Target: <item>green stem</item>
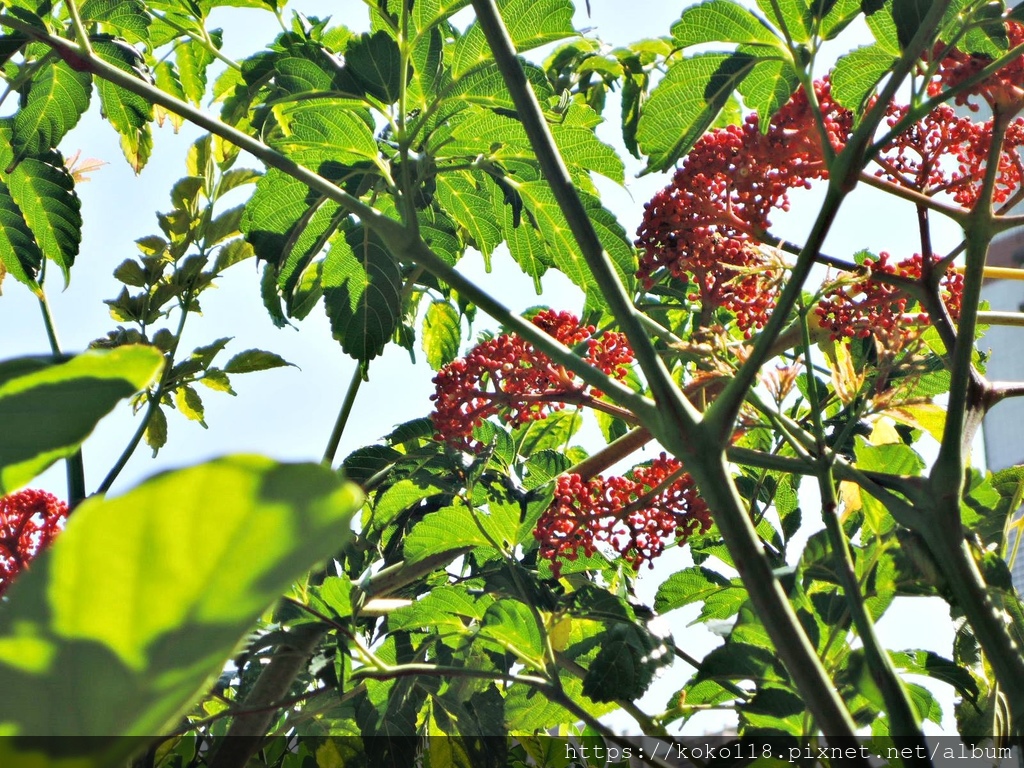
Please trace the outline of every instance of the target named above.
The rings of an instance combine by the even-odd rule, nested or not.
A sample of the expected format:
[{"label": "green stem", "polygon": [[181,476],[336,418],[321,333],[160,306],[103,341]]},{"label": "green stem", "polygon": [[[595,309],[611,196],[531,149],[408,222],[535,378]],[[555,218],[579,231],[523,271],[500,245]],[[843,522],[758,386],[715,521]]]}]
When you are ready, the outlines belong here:
[{"label": "green stem", "polygon": [[1017,732],[1024,732],[1024,650],[1014,640],[1007,628],[1005,614],[994,602],[990,591],[959,528],[953,531],[942,525],[923,526],[920,531],[944,576],[958,606],[963,612],[975,633],[1002,691],[1008,700],[1014,727]]},{"label": "green stem", "polygon": [[966,251],[962,305],[955,345],[951,352],[951,381],[942,444],[930,477],[940,509],[946,510],[947,524],[959,523],[959,504],[964,481],[965,459],[971,441],[984,413],[985,399],[973,366],[973,359],[985,265],[992,236],[992,218],[991,203],[1003,140],[1009,119],[997,111],[993,120],[991,147],[981,192],[965,228]]},{"label": "green stem", "polygon": [[339,413],[330,436],[322,458],[321,463],[327,466],[333,465],[339,445],[355,402],[361,384],[363,380],[363,371],[361,365],[357,365],[346,391]]},{"label": "green stem", "polygon": [[88,32],[83,23],[75,0],[66,0],[65,4],[69,12],[77,38],[87,55],[92,56],[92,50]]},{"label": "green stem", "polygon": [[181,314],[172,345],[165,354],[164,370],[160,382],[154,390],[148,394],[147,408],[140,423],[113,466],[97,489],[96,493],[106,493],[129,461],[144,436],[150,422],[159,407],[161,399],[166,391],[174,361],[191,305],[193,297],[191,292],[186,292],[179,304]]},{"label": "green stem", "polygon": [[[65,460],[67,489],[68,497],[67,501],[70,509],[74,509],[87,496],[86,489],[83,454],[80,448]],[[56,330],[56,326],[52,314],[45,291],[41,284],[37,296],[51,352],[56,358],[62,357],[62,350]]]},{"label": "green stem", "polygon": [[[757,614],[763,623],[781,660],[791,675],[818,727],[829,738],[845,744],[855,739],[856,727],[806,635],[762,548],[757,534],[720,453],[716,453],[698,461],[691,462],[689,467],[722,535]],[[866,761],[853,758],[854,763],[864,766]]]},{"label": "green stem", "polygon": [[[910,764],[930,767],[929,753],[914,706],[893,665],[891,659],[878,639],[873,622],[863,599],[849,542],[838,516],[839,502],[836,494],[832,463],[826,458],[827,446],[817,389],[812,374],[807,371],[807,393],[819,458],[817,478],[822,505],[822,516],[830,546],[833,552],[836,571],[858,634],[863,644],[868,669],[884,700],[891,725],[890,731],[897,747],[910,747]],[[810,360],[812,350],[806,310],[801,312],[801,324],[805,359]]]},{"label": "green stem", "polygon": [[107,492],[128,462],[141,441],[163,394],[162,387],[158,387],[155,391],[149,394],[146,411],[140,423],[128,443],[119,456],[117,460],[96,490],[96,494],[102,494]]},{"label": "green stem", "polygon": [[472,0],[478,21],[505,82],[542,171],[603,297],[628,338],[661,412],[649,424],[656,433],[665,413],[669,415],[673,426],[681,424],[688,432],[700,421],[700,414],[681,393],[654,347],[601,242],[558,150],[540,105],[523,70],[503,20],[494,0]]}]

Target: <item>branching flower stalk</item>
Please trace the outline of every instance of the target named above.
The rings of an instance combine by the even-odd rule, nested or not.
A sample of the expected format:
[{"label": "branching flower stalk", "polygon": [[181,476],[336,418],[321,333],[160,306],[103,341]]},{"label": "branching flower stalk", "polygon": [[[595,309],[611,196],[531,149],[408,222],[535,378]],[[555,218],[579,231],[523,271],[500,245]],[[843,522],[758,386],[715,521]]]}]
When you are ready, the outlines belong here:
[{"label": "branching flower stalk", "polygon": [[[887,653],[876,634],[874,624],[864,602],[848,540],[839,518],[839,506],[832,464],[827,447],[821,407],[813,375],[808,371],[806,387],[817,450],[817,477],[823,520],[834,557],[836,570],[853,621],[864,647],[866,660],[873,680],[880,690],[888,708],[894,742],[900,747],[910,749],[905,754],[915,755],[909,762],[921,766],[929,766],[928,749],[914,706]],[[800,313],[805,359],[811,360],[812,352],[808,314],[805,309]]]}]

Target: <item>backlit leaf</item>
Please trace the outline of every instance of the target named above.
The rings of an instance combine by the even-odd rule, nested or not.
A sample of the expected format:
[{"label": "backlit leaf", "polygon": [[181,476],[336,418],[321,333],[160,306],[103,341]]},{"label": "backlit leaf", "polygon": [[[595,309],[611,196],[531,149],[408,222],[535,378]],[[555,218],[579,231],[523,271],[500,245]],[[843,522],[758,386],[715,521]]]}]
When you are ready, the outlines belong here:
[{"label": "backlit leaf", "polygon": [[685,9],[679,20],[672,25],[673,41],[681,48],[709,42],[718,42],[777,46],[782,43],[772,30],[745,8],[731,0],[708,0]]},{"label": "backlit leaf", "polygon": [[458,353],[461,339],[461,326],[459,312],[446,301],[435,301],[428,307],[424,320],[421,341],[428,363],[434,370],[438,370],[455,359]]},{"label": "backlit leaf", "polygon": [[0,422],[5,425],[0,441],[0,494],[9,493],[25,484],[57,460],[71,455],[91,433],[99,420],[105,416],[121,401],[149,385],[163,368],[163,357],[154,347],[125,346],[109,351],[91,350],[60,364],[49,362],[29,373],[4,380],[0,386]]},{"label": "backlit leaf", "polygon": [[38,155],[57,146],[66,133],[76,125],[89,104],[91,88],[91,77],[88,73],[76,71],[60,59],[43,66],[31,80],[24,106],[14,116],[11,142],[16,161],[30,155]]},{"label": "backlit leaf", "polygon": [[346,233],[340,233],[332,239],[330,250],[324,262],[322,279],[325,305],[334,336],[348,354],[362,361],[368,361],[381,353],[397,327],[401,316],[401,298],[402,280],[399,264],[375,236],[361,226],[356,226]]},{"label": "backlit leaf", "polygon": [[680,61],[674,65],[653,91],[640,119],[637,131],[637,141],[641,149],[649,157],[646,172],[668,170],[696,141],[713,122],[734,91],[755,66],[757,59],[747,54],[737,53],[732,55],[710,54],[702,55]]},{"label": "backlit leaf", "polygon": [[[576,34],[572,24],[573,6],[570,0],[499,0],[497,4],[516,50],[523,52],[542,45],[560,40]],[[475,21],[456,44],[452,64],[452,74],[456,79],[492,59],[483,31]]]},{"label": "backlit leaf", "polygon": [[11,600],[0,614],[0,684],[8,695],[0,705],[0,728],[7,734],[106,736],[57,746],[53,738],[22,744],[6,741],[0,763],[18,765],[59,748],[63,757],[90,756],[89,765],[121,765],[143,743],[128,737],[153,735],[178,719],[210,677],[219,674],[241,637],[289,584],[317,562],[342,549],[351,536],[350,517],[360,502],[360,492],[326,468],[314,465],[281,465],[259,457],[232,457],[156,477],[118,498],[92,497],[81,504],[58,539],[11,588]]}]

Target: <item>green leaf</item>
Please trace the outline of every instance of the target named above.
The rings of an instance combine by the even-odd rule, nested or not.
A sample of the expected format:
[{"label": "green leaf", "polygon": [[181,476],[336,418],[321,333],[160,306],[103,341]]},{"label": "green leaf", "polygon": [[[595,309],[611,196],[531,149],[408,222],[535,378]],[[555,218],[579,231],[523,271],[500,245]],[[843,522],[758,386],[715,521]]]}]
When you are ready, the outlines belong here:
[{"label": "green leaf", "polygon": [[[26,158],[15,167],[6,181],[10,195],[19,208],[41,254],[60,266],[66,285],[69,281],[70,269],[79,251],[82,228],[81,204],[74,188],[74,182],[63,163],[59,153],[53,152],[44,159]],[[27,249],[21,257],[34,252],[30,244],[19,245]]]},{"label": "green leaf", "polygon": [[141,0],[86,0],[79,9],[83,22],[93,21],[100,22],[131,43],[146,43],[149,39],[149,17]]},{"label": "green leaf", "polygon": [[346,68],[351,70],[359,84],[371,95],[385,104],[391,104],[398,100],[403,74],[401,70],[401,54],[395,41],[387,32],[379,31],[372,35],[365,34],[349,44],[345,51]]},{"label": "green leaf", "polygon": [[76,71],[63,61],[58,60],[41,67],[32,79],[27,92],[23,97],[25,105],[14,115],[11,142],[16,162],[30,155],[40,155],[57,146],[66,133],[75,126],[88,107],[91,93],[91,77],[88,73]]},{"label": "green leaf", "polygon": [[442,21],[449,18],[459,10],[470,5],[471,0],[417,0],[412,9],[412,20],[417,30],[422,32],[432,27]]},{"label": "green leaf", "polygon": [[[360,492],[326,468],[313,465],[281,465],[260,457],[230,457],[176,472],[161,474],[119,498],[92,497],[78,507],[62,535],[11,588],[10,601],[0,613],[0,685],[7,694],[0,706],[0,728],[5,734],[106,736],[76,743],[73,748],[93,757],[92,765],[121,764],[141,743],[132,736],[149,736],[176,722],[213,675],[218,675],[239,641],[266,608],[310,567],[343,548],[351,536],[350,517],[360,503]],[[69,748],[49,738],[18,746],[10,739],[3,746],[5,764],[18,764],[23,754],[11,755],[17,747],[36,753]]]},{"label": "green leaf", "polygon": [[832,74],[832,93],[839,104],[857,112],[882,78],[888,74],[896,60],[894,54],[878,43],[855,49],[838,60]]},{"label": "green leaf", "polygon": [[519,658],[540,668],[544,668],[544,651],[540,630],[532,613],[527,605],[512,599],[502,599],[490,605],[485,612],[478,636],[488,639],[502,648],[513,653]]},{"label": "green leaf", "polygon": [[[812,3],[812,9],[816,18],[820,18],[819,33],[823,40],[831,40],[837,36],[855,19],[861,14],[861,0],[835,0],[824,4],[817,2]],[[823,17],[819,9],[825,11]]]},{"label": "green leaf", "polygon": [[285,252],[287,244],[295,238],[295,230],[311,205],[316,205],[318,200],[303,183],[276,169],[270,169],[257,183],[255,192],[245,208],[240,225],[257,258],[279,266],[290,256]]},{"label": "green leaf", "polygon": [[441,494],[441,489],[432,485],[426,485],[410,479],[403,479],[388,488],[378,499],[372,510],[372,516],[366,525],[376,530],[382,530],[394,522],[399,515],[425,499]]},{"label": "green leaf", "polygon": [[254,372],[292,365],[280,356],[274,353],[258,349],[251,349],[235,354],[223,368],[226,373],[237,374]]},{"label": "green leaf", "polygon": [[0,277],[5,273],[13,275],[18,281],[28,286],[33,290],[39,290],[35,278],[36,272],[42,264],[43,256],[25,220],[24,215],[12,196],[7,184],[0,180]]},{"label": "green leaf", "polygon": [[[520,53],[553,42],[575,35],[575,31],[572,25],[573,7],[571,0],[498,0],[497,4],[515,49]],[[474,21],[455,45],[452,63],[452,78],[457,79],[493,58],[483,32],[478,23]]]},{"label": "green leaf", "polygon": [[373,234],[359,225],[344,233],[340,233],[332,239],[330,250],[324,262],[322,278],[325,307],[330,320],[334,338],[340,342],[344,351],[360,361],[368,361],[381,353],[397,327],[401,318],[402,282],[400,266],[391,254]]},{"label": "green leaf", "polygon": [[890,652],[895,666],[909,673],[927,676],[946,683],[953,687],[959,695],[969,702],[976,702],[980,693],[976,680],[969,671],[954,662],[928,650],[906,650],[908,651]]},{"label": "green leaf", "polygon": [[[144,98],[105,80],[98,80],[97,87],[104,114],[121,137],[121,148],[126,159],[136,173],[140,172],[147,162],[152,150],[152,138],[150,124],[153,118],[153,105]],[[139,66],[143,64],[141,57],[135,50],[126,45],[106,42],[95,42],[94,51],[108,63],[136,77],[140,77]]]},{"label": "green leaf", "polygon": [[51,363],[32,372],[6,380],[0,386],[0,421],[4,426],[0,444],[0,495],[9,493],[24,485],[57,460],[71,455],[91,433],[97,422],[106,415],[122,400],[149,386],[157,377],[163,366],[163,357],[157,349],[145,346],[125,346],[109,351],[89,351],[60,364]]},{"label": "green leaf", "polygon": [[464,587],[454,586],[444,586],[433,589],[426,595],[411,606],[399,609],[389,616],[388,624],[390,630],[410,629],[415,630],[427,627],[443,627],[461,633],[467,632],[467,620],[481,621],[489,605],[494,601],[487,594],[476,596]]},{"label": "green leaf", "polygon": [[675,573],[662,583],[658,589],[655,599],[655,610],[660,614],[696,602],[702,602],[712,595],[730,587],[730,580],[719,574],[704,567],[694,566]]},{"label": "green leaf", "polygon": [[200,106],[205,96],[207,87],[207,69],[214,59],[213,54],[204,46],[196,40],[185,39],[177,43],[175,49],[175,57],[180,84],[185,98],[195,106]]},{"label": "green leaf", "polygon": [[898,35],[898,31],[890,9],[886,3],[880,3],[880,10],[867,16],[866,22],[876,41],[885,51],[898,58],[902,53]]},{"label": "green leaf", "polygon": [[[547,251],[547,258],[575,284],[586,292],[588,308],[601,308],[605,306],[605,299],[548,184],[541,181],[529,181],[519,185],[518,190],[542,237]],[[620,278],[627,286],[631,284],[634,270],[632,250],[615,218],[602,208],[598,200],[581,192],[581,197],[602,244],[608,252]]]},{"label": "green leaf", "polygon": [[616,624],[602,637],[601,649],[591,664],[583,681],[583,694],[598,702],[638,699],[644,694],[653,680],[655,672],[668,656],[667,649],[642,628],[634,624]]},{"label": "green leaf", "polygon": [[166,445],[168,433],[168,426],[165,411],[159,406],[154,408],[145,429],[144,438],[147,445],[152,448],[154,457],[158,454],[159,450]]},{"label": "green leaf", "polygon": [[473,512],[463,505],[445,507],[438,511],[427,515],[410,531],[404,542],[404,554],[407,562],[412,563],[437,554],[471,548],[493,548],[487,537],[473,518]]},{"label": "green leaf", "polygon": [[[802,44],[811,41],[811,28],[808,23],[812,11],[807,5],[820,6],[823,0],[791,0],[757,0],[758,7],[765,15],[780,31],[784,30],[795,44]],[[835,0],[824,0],[824,2],[831,2]]]},{"label": "green leaf", "polygon": [[531,422],[514,430],[513,435],[518,445],[518,454],[525,456],[531,456],[540,450],[549,449],[564,453],[568,449],[570,440],[582,425],[581,415],[574,411],[558,411],[539,421]]},{"label": "green leaf", "polygon": [[925,466],[925,462],[910,446],[900,443],[895,443],[879,445],[871,445],[862,437],[858,437],[855,446],[856,465],[860,470],[900,475],[916,476],[921,474]]},{"label": "green leaf", "polygon": [[671,28],[675,44],[683,48],[704,43],[715,42],[746,44],[757,44],[780,47],[782,43],[776,34],[748,10],[731,0],[708,0],[683,10],[681,17]]},{"label": "green leaf", "polygon": [[754,69],[757,59],[745,53],[736,53],[731,55],[707,54],[681,60],[673,66],[652,92],[640,119],[637,131],[637,141],[640,148],[648,157],[647,172],[668,170],[696,141],[713,122],[743,79]]},{"label": "green leaf", "polygon": [[787,61],[777,59],[766,59],[757,63],[746,78],[737,86],[745,104],[759,112],[761,131],[766,132],[770,124],[770,119],[789,99],[799,84],[796,69]]},{"label": "green leaf", "polygon": [[274,107],[285,135],[273,141],[273,146],[308,167],[332,178],[338,178],[344,174],[337,164],[345,167],[377,160],[379,153],[373,131],[372,121],[368,122],[365,112],[353,109],[351,103],[338,99],[313,99],[304,101],[282,103]]},{"label": "green leaf", "polygon": [[181,413],[190,420],[195,421],[205,428],[207,427],[205,420],[205,410],[200,396],[197,391],[187,384],[178,388],[175,392],[175,403]]},{"label": "green leaf", "polygon": [[897,36],[901,49],[905,50],[910,43],[922,24],[932,5],[932,0],[892,0],[892,16],[896,26]]},{"label": "green leaf", "polygon": [[490,196],[479,187],[479,182],[473,173],[466,170],[439,174],[437,178],[435,197],[445,211],[466,233],[474,246],[488,259],[502,239],[501,227],[494,220]]},{"label": "green leaf", "polygon": [[458,311],[446,301],[435,301],[428,307],[423,323],[421,344],[429,365],[436,371],[457,357],[461,340],[461,323]]}]

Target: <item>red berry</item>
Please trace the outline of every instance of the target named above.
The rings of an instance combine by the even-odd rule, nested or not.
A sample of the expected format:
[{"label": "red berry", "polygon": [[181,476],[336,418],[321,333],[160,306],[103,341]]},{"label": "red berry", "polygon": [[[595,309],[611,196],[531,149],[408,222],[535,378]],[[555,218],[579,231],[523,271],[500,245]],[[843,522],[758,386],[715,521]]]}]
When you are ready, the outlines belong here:
[{"label": "red berry", "polygon": [[0,498],[0,596],[5,591],[12,581],[42,549],[46,547],[62,529],[68,513],[68,506],[51,494],[38,490],[27,489]]}]

